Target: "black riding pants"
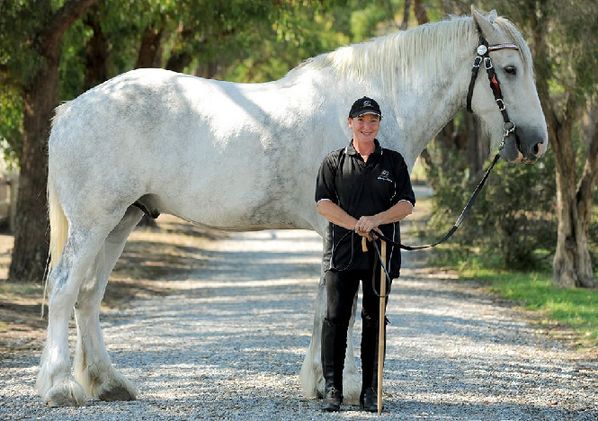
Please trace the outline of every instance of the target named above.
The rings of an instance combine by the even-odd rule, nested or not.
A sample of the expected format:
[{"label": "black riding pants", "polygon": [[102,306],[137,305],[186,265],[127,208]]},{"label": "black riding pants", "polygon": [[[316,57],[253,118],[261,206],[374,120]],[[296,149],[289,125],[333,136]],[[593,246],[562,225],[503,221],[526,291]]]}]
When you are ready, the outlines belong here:
[{"label": "black riding pants", "polygon": [[362,281],[362,330],[361,353],[363,377],[363,388],[370,386],[375,382],[374,373],[377,360],[377,347],[379,308],[379,296],[380,276],[378,264],[367,270],[328,271],[325,276],[325,284],[327,296],[327,303],[326,314],[322,328],[322,360],[324,376],[327,384],[342,390],[342,378],[347,340],[347,331],[352,312],[353,300],[358,290],[360,281]]},{"label": "black riding pants", "polygon": [[[325,276],[325,281],[327,297],[327,301],[326,318],[329,322],[340,326],[344,325],[348,326],[351,314],[354,298],[358,290],[360,281],[362,281],[362,319],[369,321],[371,320],[376,321],[379,315],[379,299],[378,295],[380,287],[380,281],[379,264],[376,269],[366,270],[349,270],[340,272],[328,271]],[[372,280],[373,274],[375,271],[375,277],[374,281]]]}]

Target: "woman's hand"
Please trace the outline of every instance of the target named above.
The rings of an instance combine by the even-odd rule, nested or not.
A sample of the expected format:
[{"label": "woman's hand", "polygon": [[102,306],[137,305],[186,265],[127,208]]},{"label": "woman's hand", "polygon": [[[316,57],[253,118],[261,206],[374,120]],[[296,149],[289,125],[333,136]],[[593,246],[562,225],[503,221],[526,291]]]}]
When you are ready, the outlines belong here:
[{"label": "woman's hand", "polygon": [[362,216],[357,222],[354,229],[357,233],[363,237],[366,237],[371,242],[374,233],[378,233],[382,234],[378,227],[379,225],[378,218],[375,216]]}]

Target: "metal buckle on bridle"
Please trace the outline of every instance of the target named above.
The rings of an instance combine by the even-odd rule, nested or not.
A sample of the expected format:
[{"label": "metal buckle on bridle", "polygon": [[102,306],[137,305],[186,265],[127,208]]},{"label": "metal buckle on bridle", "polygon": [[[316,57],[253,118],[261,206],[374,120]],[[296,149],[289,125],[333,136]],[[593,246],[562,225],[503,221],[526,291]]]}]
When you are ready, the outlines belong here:
[{"label": "metal buckle on bridle", "polygon": [[483,59],[483,57],[478,55],[478,56],[475,57],[473,65],[474,68],[479,68]]},{"label": "metal buckle on bridle", "polygon": [[503,140],[511,134],[515,132],[516,126],[512,121],[508,121],[504,123],[504,125],[503,130],[504,128]]},{"label": "metal buckle on bridle", "polygon": [[499,110],[500,111],[504,111],[506,108],[505,104],[502,98],[496,98],[495,100],[498,106]]},{"label": "metal buckle on bridle", "polygon": [[[499,152],[502,151],[505,145],[507,137],[516,131],[516,126],[513,122],[509,120],[504,123],[503,130],[503,136],[498,148]],[[498,100],[497,98],[497,102],[498,104]],[[499,107],[500,109],[500,104]]]},{"label": "metal buckle on bridle", "polygon": [[489,57],[485,57],[484,60],[484,65],[486,70],[489,70],[493,68],[493,64],[491,58]]}]

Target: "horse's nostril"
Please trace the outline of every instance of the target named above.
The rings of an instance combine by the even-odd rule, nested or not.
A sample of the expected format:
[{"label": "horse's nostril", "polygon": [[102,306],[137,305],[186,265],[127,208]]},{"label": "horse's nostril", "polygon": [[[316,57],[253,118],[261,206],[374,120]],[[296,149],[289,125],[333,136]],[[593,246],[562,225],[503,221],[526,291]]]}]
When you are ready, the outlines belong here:
[{"label": "horse's nostril", "polygon": [[539,142],[535,144],[534,144],[531,151],[532,151],[533,156],[537,157],[541,152],[541,148],[543,144],[543,142]]}]

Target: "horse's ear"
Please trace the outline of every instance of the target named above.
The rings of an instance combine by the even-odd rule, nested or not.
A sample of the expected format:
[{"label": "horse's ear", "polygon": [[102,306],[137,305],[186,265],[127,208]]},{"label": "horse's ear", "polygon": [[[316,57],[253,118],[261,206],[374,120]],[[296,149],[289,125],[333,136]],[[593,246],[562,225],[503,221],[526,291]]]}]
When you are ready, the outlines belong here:
[{"label": "horse's ear", "polygon": [[488,13],[487,17],[491,24],[493,24],[495,23],[498,16],[497,17],[497,13],[495,9],[493,9]]},{"label": "horse's ear", "polygon": [[494,24],[497,17],[497,14],[495,10],[492,10],[489,14],[485,14],[477,9],[472,5],[471,8],[472,17],[477,24],[481,30],[486,39],[490,40],[500,36]]}]

